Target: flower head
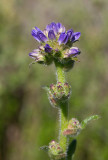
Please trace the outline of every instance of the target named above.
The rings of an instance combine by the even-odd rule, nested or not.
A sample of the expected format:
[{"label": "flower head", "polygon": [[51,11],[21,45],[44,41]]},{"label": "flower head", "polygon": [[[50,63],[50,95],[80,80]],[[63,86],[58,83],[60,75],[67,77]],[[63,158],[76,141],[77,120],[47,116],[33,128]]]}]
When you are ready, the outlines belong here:
[{"label": "flower head", "polygon": [[[81,34],[80,32],[74,32],[73,29],[69,29],[67,32],[65,28],[61,23],[57,23],[53,22],[49,24],[48,24],[44,30],[44,31],[41,30],[37,27],[33,28],[31,33],[34,38],[41,44],[38,48],[37,50],[32,51],[29,55],[30,57],[34,59],[38,62],[39,62],[38,59],[44,59],[43,64],[45,64],[47,65],[52,63],[55,59],[61,63],[63,67],[68,69],[72,67],[74,63],[77,59],[76,57],[79,55],[80,51],[77,47],[72,47],[74,42],[78,41],[79,38]],[[46,62],[45,60],[46,58]]]},{"label": "flower head", "polygon": [[67,129],[63,132],[63,135],[68,136],[77,136],[80,132],[82,128],[80,123],[79,122],[76,118],[73,118],[69,121]]}]

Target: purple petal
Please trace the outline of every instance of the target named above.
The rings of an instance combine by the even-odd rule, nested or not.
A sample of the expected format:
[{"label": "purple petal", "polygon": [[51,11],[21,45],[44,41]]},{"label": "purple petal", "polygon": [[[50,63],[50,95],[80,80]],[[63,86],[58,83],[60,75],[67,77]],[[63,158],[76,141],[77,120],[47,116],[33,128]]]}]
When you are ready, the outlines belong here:
[{"label": "purple petal", "polygon": [[49,31],[52,29],[51,23],[50,25],[49,23],[46,27],[46,30]]},{"label": "purple petal", "polygon": [[33,28],[31,33],[34,38],[39,42],[46,42],[48,39],[47,38],[43,33],[38,27],[35,27],[34,30]]},{"label": "purple petal", "polygon": [[39,42],[41,42],[40,38],[37,34],[36,28],[35,30],[34,28],[31,32],[32,36]]},{"label": "purple petal", "polygon": [[56,34],[58,32],[57,28],[56,23],[52,22],[51,24],[52,28],[52,29]]},{"label": "purple petal", "polygon": [[73,30],[71,29],[67,31],[67,34],[70,40],[72,39],[73,34]]},{"label": "purple petal", "polygon": [[62,34],[61,32],[59,39],[58,38],[59,45],[62,43],[66,44],[68,40],[68,36],[64,31]]},{"label": "purple petal", "polygon": [[56,23],[57,29],[59,34],[60,33],[65,32],[65,27],[60,23]]},{"label": "purple petal", "polygon": [[35,28],[37,32],[39,31],[43,32],[37,27],[35,27]]},{"label": "purple petal", "polygon": [[53,30],[50,30],[48,33],[48,38],[52,40],[56,39],[56,37]]},{"label": "purple petal", "polygon": [[65,45],[67,43],[69,39],[68,35],[67,34],[63,42]]},{"label": "purple petal", "polygon": [[46,42],[48,40],[47,37],[42,33],[44,32],[39,31],[38,30],[37,35],[40,39],[41,42]]},{"label": "purple petal", "polygon": [[65,32],[63,33],[61,33],[59,39],[58,38],[59,45],[62,43],[66,36]]},{"label": "purple petal", "polygon": [[74,42],[78,40],[81,35],[81,33],[80,32],[77,32],[73,33],[73,35],[71,41]]},{"label": "purple petal", "polygon": [[30,53],[29,54],[30,57],[36,59],[36,58],[39,53],[39,49],[35,49],[37,50],[34,50]]},{"label": "purple petal", "polygon": [[45,48],[45,52],[49,53],[53,50],[52,49],[49,45],[50,44],[47,44],[43,47]]},{"label": "purple petal", "polygon": [[68,55],[69,56],[73,55],[71,56],[78,56],[76,55],[80,54],[80,50],[76,47],[73,47],[69,50]]},{"label": "purple petal", "polygon": [[46,30],[48,31],[53,30],[56,35],[58,31],[57,32],[57,28],[56,23],[53,22],[51,23],[46,26]]},{"label": "purple petal", "polygon": [[39,49],[36,49],[34,50],[30,53],[29,54],[30,57],[34,59],[35,59],[35,61],[39,62],[40,61],[44,61],[44,57],[41,53]]}]

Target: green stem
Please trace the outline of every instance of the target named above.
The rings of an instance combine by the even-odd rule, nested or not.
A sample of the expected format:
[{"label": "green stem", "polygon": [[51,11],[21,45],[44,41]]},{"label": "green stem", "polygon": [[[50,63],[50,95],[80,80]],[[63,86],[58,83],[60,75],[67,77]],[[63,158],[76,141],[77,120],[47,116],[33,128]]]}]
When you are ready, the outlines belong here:
[{"label": "green stem", "polygon": [[[68,100],[64,102],[61,102],[60,105],[59,114],[60,118],[59,116],[60,120],[60,124],[59,137],[59,143],[64,152],[66,152],[67,147],[68,143],[68,140],[66,136],[63,136],[63,131],[67,128],[68,122]],[[63,83],[65,83],[65,75],[63,69],[63,68],[59,63],[55,61],[55,65],[57,70],[57,81]]]},{"label": "green stem", "polygon": [[59,137],[59,143],[65,153],[67,148],[68,142],[68,141],[67,137],[63,135],[63,131],[67,129],[68,121],[68,102],[66,101],[65,103],[61,103],[60,106],[59,114],[60,118],[59,116],[60,120],[60,124]]},{"label": "green stem", "polygon": [[62,65],[61,65],[57,62],[55,60],[55,64],[57,72],[57,81],[63,83],[65,83],[65,76],[64,71]]}]

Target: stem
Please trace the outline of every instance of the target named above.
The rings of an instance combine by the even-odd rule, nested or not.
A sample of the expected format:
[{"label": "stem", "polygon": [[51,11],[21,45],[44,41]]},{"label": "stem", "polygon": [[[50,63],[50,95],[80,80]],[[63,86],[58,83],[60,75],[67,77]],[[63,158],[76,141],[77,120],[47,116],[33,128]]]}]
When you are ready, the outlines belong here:
[{"label": "stem", "polygon": [[[63,136],[63,131],[67,128],[68,122],[68,100],[64,102],[61,102],[60,105],[59,114],[60,118],[59,116],[60,121],[60,125],[59,136],[59,143],[64,152],[66,152],[67,147],[68,143],[68,140],[66,136]],[[63,83],[65,83],[65,77],[64,73],[63,68],[57,61],[55,61],[55,65],[57,70],[57,81]]]},{"label": "stem", "polygon": [[60,124],[59,137],[59,143],[64,152],[66,152],[67,147],[68,143],[68,141],[67,137],[63,135],[63,132],[66,128],[67,130],[68,120],[68,102],[66,101],[65,103],[61,103],[60,106],[59,112],[60,118],[59,116],[60,120]]},{"label": "stem", "polygon": [[61,65],[57,62],[55,60],[55,64],[57,72],[57,82],[65,83],[65,76],[62,65]]}]

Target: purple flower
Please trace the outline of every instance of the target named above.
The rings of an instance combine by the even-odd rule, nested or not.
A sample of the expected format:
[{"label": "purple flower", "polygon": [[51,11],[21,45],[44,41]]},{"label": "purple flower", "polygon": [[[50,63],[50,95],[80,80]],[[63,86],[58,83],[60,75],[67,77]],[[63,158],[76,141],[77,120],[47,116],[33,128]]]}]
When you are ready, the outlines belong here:
[{"label": "purple flower", "polygon": [[63,31],[60,35],[58,41],[60,46],[61,42],[62,43],[66,44],[68,41],[68,35],[64,32]]},{"label": "purple flower", "polygon": [[53,50],[52,49],[49,45],[50,44],[47,44],[43,47],[45,48],[45,52],[49,53]]},{"label": "purple flower", "polygon": [[74,32],[72,36],[72,37],[71,41],[74,42],[78,40],[81,35],[81,33],[79,32]]},{"label": "purple flower", "polygon": [[55,22],[53,22],[51,23],[46,26],[46,30],[48,31],[53,30],[56,35],[58,33],[57,26]]},{"label": "purple flower", "polygon": [[60,23],[56,23],[57,29],[59,34],[60,33],[65,32],[65,27]]},{"label": "purple flower", "polygon": [[78,55],[79,53],[80,55],[80,50],[76,47],[72,47],[68,52],[68,57],[73,56],[74,57]]},{"label": "purple flower", "polygon": [[48,38],[52,40],[56,39],[56,38],[55,34],[53,30],[50,30],[48,33]]},{"label": "purple flower", "polygon": [[44,34],[39,28],[35,27],[34,30],[33,28],[31,33],[34,38],[39,42],[46,42],[48,40],[46,36]]},{"label": "purple flower", "polygon": [[44,61],[44,58],[42,54],[41,54],[39,49],[37,49],[33,50],[30,54],[29,52],[29,56],[37,61]]},{"label": "purple flower", "polygon": [[70,40],[72,39],[73,34],[73,30],[71,29],[67,31],[67,34]]}]

